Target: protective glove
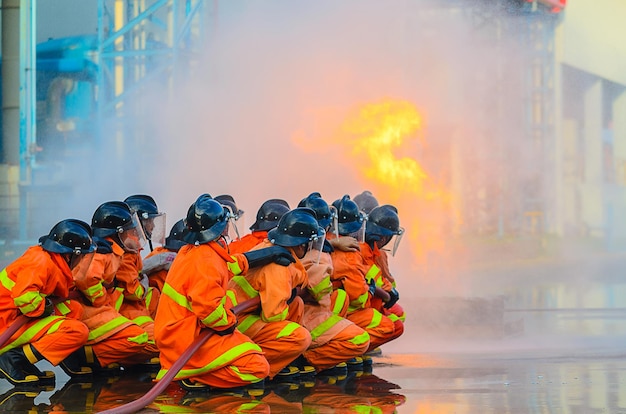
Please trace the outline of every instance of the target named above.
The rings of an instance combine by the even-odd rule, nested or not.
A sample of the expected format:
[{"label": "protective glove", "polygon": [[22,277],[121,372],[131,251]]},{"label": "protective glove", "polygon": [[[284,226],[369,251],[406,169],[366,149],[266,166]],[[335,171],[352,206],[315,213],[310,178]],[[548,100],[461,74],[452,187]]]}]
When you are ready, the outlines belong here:
[{"label": "protective glove", "polygon": [[169,270],[169,269],[177,254],[176,252],[164,252],[143,259],[143,265],[142,272],[146,274],[150,274],[160,270]]},{"label": "protective glove", "polygon": [[374,297],[376,292],[376,282],[374,279],[370,279],[369,283],[368,281],[369,288],[370,289],[368,289],[371,296]]},{"label": "protective glove", "polygon": [[295,260],[291,253],[285,248],[281,246],[271,246],[269,247],[255,250],[243,253],[248,262],[249,268],[253,268],[263,266],[273,262],[283,266],[287,266],[292,263],[295,263]]},{"label": "protective glove", "polygon": [[293,288],[291,294],[290,298],[285,302],[288,304],[288,305],[292,303],[298,295],[298,288]]},{"label": "protective glove", "polygon": [[399,295],[398,291],[394,288],[392,288],[388,293],[390,297],[389,301],[384,304],[383,307],[387,309],[391,308],[392,306],[396,304],[399,299]]},{"label": "protective glove", "polygon": [[46,317],[51,315],[55,313],[55,308],[53,303],[49,298],[45,298],[45,305],[44,310],[40,317]]},{"label": "protective glove", "polygon": [[220,336],[224,336],[232,334],[235,330],[237,326],[237,323],[234,324],[224,330],[219,331],[217,330],[213,331]]},{"label": "protective glove", "polygon": [[100,254],[106,254],[113,253],[112,244],[112,243],[103,238],[99,237],[93,237],[93,241],[94,241],[97,247],[96,252]]}]

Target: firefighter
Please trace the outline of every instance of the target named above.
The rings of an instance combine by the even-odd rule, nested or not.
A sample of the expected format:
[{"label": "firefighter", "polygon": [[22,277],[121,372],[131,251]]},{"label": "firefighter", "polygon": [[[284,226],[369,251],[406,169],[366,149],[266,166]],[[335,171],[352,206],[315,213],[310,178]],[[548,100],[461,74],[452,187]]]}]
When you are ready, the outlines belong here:
[{"label": "firefighter", "polygon": [[[360,251],[344,251],[335,249],[331,254],[334,269],[331,278],[335,289],[340,288],[346,291],[349,302],[348,312],[346,317],[351,321],[368,332],[370,339],[369,351],[391,340],[394,333],[394,326],[392,321],[376,309],[371,307],[371,299],[379,295],[387,295],[381,290],[376,288],[375,284],[368,284],[365,276],[366,270],[364,261]],[[357,205],[347,194],[340,199],[333,201],[333,205],[337,210],[338,217],[336,226],[332,231],[336,237],[353,237],[361,243],[364,241],[365,225],[364,227],[365,215],[359,209]]]},{"label": "firefighter", "polygon": [[[345,298],[345,292],[341,289],[333,290],[331,279],[333,268],[330,252],[335,250],[324,237],[322,251],[310,250],[302,260],[308,276],[307,295],[304,295],[304,314],[302,323],[311,333],[312,343],[302,356],[319,372],[341,365],[345,367],[345,362],[350,361],[364,354],[369,346],[369,334],[349,320],[342,317],[332,311],[331,304],[339,301],[331,299],[331,295],[337,295],[340,291]],[[318,224],[326,231],[330,229],[332,221],[336,216],[335,211],[330,209],[319,193],[312,193],[298,204],[299,207],[307,207],[315,211]]]},{"label": "firefighter", "polygon": [[[149,335],[150,343],[154,345],[154,322],[153,318],[159,299],[160,292],[156,289],[149,286],[149,279],[147,275],[151,270],[152,260],[144,264],[140,252],[127,252],[124,256],[122,265],[115,278],[118,282],[114,296],[116,309],[122,314],[141,326]],[[165,242],[165,227],[166,217],[165,213],[159,211],[157,204],[151,196],[142,194],[128,196],[124,201],[139,220],[143,234],[149,245],[150,252],[154,252],[155,242],[162,246]],[[168,255],[165,259],[174,259]],[[158,257],[157,262],[164,258]],[[152,351],[157,352],[156,346]]]},{"label": "firefighter", "polygon": [[311,342],[311,336],[307,329],[301,326],[304,304],[298,294],[298,289],[307,287],[307,273],[301,261],[310,247],[310,243],[323,237],[324,231],[318,224],[313,210],[306,208],[297,208],[284,213],[278,222],[277,226],[269,231],[265,240],[248,253],[253,254],[260,249],[272,246],[281,246],[287,249],[296,257],[295,262],[285,267],[272,263],[249,270],[245,276],[234,276],[229,283],[229,289],[234,295],[234,302],[238,303],[260,296],[261,306],[259,310],[247,313],[239,317],[239,329],[260,346],[270,364],[269,380],[275,380],[299,375],[300,369],[291,363],[307,349]]},{"label": "firefighter", "polygon": [[249,251],[267,238],[267,232],[275,227],[278,223],[281,217],[290,209],[289,205],[285,200],[279,199],[269,199],[263,203],[257,212],[256,221],[250,227],[251,233],[244,236],[239,240],[230,243],[229,248],[232,253],[241,253]]},{"label": "firefighter", "polygon": [[117,289],[119,275],[126,255],[138,252],[143,243],[143,235],[137,215],[132,213],[128,204],[121,201],[108,201],[97,207],[92,218],[92,226],[99,248],[95,258],[84,280],[76,280],[77,287],[84,292],[89,292],[84,302],[83,320],[89,328],[89,340],[84,348],[74,354],[73,369],[84,370],[89,367],[91,371],[119,365],[133,365],[144,362],[158,355],[158,350],[146,331],[136,323],[120,313],[116,305],[120,302],[122,297]]},{"label": "firefighter", "polygon": [[[4,331],[15,322],[20,314],[31,318],[18,329],[0,349],[0,374],[14,385],[22,385],[42,383],[55,380],[51,372],[42,372],[34,365],[37,361],[45,359],[55,366],[60,364],[87,341],[89,331],[86,325],[75,318],[77,314],[73,311],[74,307],[65,302],[74,286],[74,278],[80,278],[87,270],[94,256],[96,246],[92,239],[92,231],[89,225],[79,220],[67,219],[56,224],[47,236],[40,237],[39,245],[28,248],[24,254],[0,272],[0,331]],[[57,302],[58,311],[53,302]]]},{"label": "firefighter", "polygon": [[237,316],[231,311],[232,303],[226,293],[230,270],[228,264],[236,262],[244,266],[243,273],[247,270],[248,261],[241,255],[231,256],[220,241],[229,217],[227,210],[208,194],[203,194],[190,206],[186,219],[188,233],[183,238],[188,244],[181,248],[169,271],[155,319],[155,336],[161,352],[161,368],[156,379],[161,379],[172,365],[200,334],[202,329],[212,329],[214,333],[191,357],[176,377],[184,388],[190,390],[212,387],[221,388],[230,388],[262,382],[269,372],[269,365],[260,347],[237,329]]},{"label": "firefighter", "polygon": [[388,317],[394,322],[394,334],[392,339],[399,337],[404,331],[405,312],[398,303],[399,297],[395,281],[389,269],[387,252],[383,248],[392,243],[392,255],[395,253],[405,230],[400,225],[397,209],[391,205],[383,205],[374,208],[369,214],[366,226],[365,241],[361,246],[361,253],[367,268],[366,277],[368,284],[374,283],[377,287],[381,288],[388,293],[389,299],[384,301],[378,297],[372,299],[371,305]]}]

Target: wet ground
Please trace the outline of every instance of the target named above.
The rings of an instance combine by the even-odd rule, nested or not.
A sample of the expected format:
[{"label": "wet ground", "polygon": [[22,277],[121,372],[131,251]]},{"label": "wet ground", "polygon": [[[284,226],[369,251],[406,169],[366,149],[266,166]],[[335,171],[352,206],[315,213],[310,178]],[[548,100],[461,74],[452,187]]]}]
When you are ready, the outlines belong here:
[{"label": "wet ground", "polygon": [[[174,383],[141,413],[171,412],[214,413],[244,412],[391,413],[570,413],[575,414],[626,413],[626,278],[623,274],[626,260],[622,256],[571,260],[564,263],[528,263],[510,268],[483,270],[466,285],[467,294],[462,296],[433,297],[405,294],[403,298],[408,319],[405,336],[383,347],[383,354],[374,358],[375,363],[371,372],[352,371],[348,376],[317,378],[296,383],[269,386],[263,391],[255,390],[217,394],[186,393]],[[90,383],[70,383],[62,372],[57,371],[57,387],[46,390],[19,390],[0,379],[0,411],[15,413],[51,412],[94,413],[115,407],[140,397],[152,387],[150,375],[137,373],[98,379]]]}]

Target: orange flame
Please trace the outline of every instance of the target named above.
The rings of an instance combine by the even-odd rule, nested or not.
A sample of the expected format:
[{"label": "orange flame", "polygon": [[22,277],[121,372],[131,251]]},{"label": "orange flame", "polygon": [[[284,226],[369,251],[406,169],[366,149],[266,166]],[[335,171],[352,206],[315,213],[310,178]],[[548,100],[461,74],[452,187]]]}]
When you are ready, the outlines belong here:
[{"label": "orange flame", "polygon": [[[454,198],[443,182],[439,182],[417,161],[421,157],[426,157],[427,150],[423,135],[423,119],[414,105],[408,101],[388,101],[363,105],[341,125],[339,141],[347,147],[349,155],[354,158],[357,167],[364,177],[363,183],[366,188],[373,192],[381,204],[393,204],[398,208],[402,224],[406,227],[411,246],[411,250],[418,265],[440,267],[445,260],[441,260],[445,252],[447,239],[460,220],[453,205]],[[444,177],[448,172],[440,166],[450,165],[440,158],[437,162]]]}]

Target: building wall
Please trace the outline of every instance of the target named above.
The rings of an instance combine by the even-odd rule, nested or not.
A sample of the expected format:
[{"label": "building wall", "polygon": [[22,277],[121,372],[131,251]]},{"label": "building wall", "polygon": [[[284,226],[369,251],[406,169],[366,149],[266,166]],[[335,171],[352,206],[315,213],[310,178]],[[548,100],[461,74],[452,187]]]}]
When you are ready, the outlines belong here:
[{"label": "building wall", "polygon": [[626,211],[626,113],[624,105],[626,98],[626,35],[626,2],[619,0],[579,0],[569,2],[556,32],[555,50],[557,70],[556,84],[557,120],[556,136],[557,142],[555,192],[560,195],[557,204],[556,233],[586,235],[600,238],[606,242],[608,248],[626,247],[626,220],[619,211]]}]

